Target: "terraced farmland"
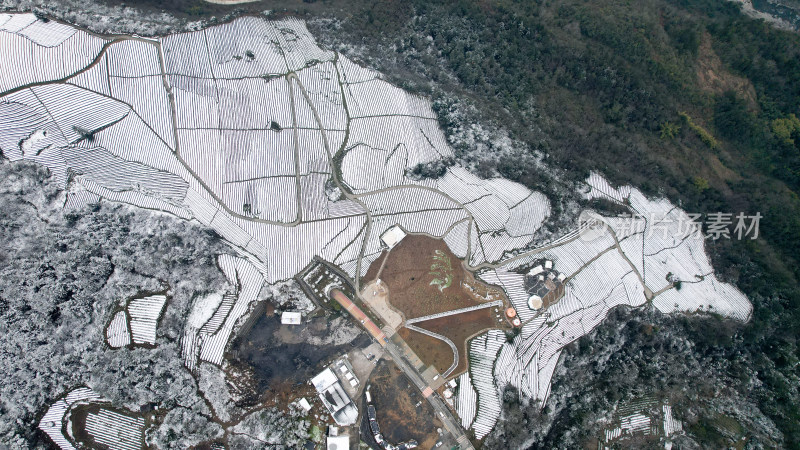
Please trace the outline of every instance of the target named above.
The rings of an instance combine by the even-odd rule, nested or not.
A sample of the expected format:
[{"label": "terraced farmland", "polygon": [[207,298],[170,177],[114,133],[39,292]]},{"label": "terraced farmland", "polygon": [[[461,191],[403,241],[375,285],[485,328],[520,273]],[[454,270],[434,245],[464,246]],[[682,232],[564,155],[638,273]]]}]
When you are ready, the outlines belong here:
[{"label": "terraced farmland", "polygon": [[[202,361],[220,365],[234,329],[256,301],[262,286],[294,278],[317,256],[341,268],[358,286],[375,278],[384,249],[379,236],[397,224],[410,235],[390,252],[381,278],[389,285],[390,301],[408,320],[482,304],[476,296],[517,309],[522,331],[509,343],[499,329],[482,333],[469,343],[469,390],[465,388],[458,405],[478,437],[487,434],[499,416],[499,391],[509,383],[544,405],[562,348],[595,328],[615,305],[641,306],[648,301],[663,312],[710,312],[746,322],[753,308],[740,290],[715,278],[700,230],[680,230],[688,214],[664,199],[648,198],[632,187],[613,187],[598,173],[591,174],[583,187],[586,198],[603,198],[641,216],[641,229],[627,227],[618,217],[597,217],[600,232],[587,239],[585,223],[550,242],[532,242],[551,210],[547,197],[503,178],[482,179],[457,164],[435,179],[410,178],[413,167],[454,157],[429,101],[385,82],[380,75],[317,43],[301,21],[292,17],[273,22],[262,17],[245,17],[207,29],[150,39],[133,36],[100,36],[28,14],[0,14],[0,81],[0,150],[9,161],[29,160],[47,167],[66,193],[66,207],[77,208],[100,201],[119,202],[199,222],[221,236],[236,254],[218,257],[230,288],[212,302],[197,302],[183,331],[181,356],[190,372]],[[111,316],[104,340],[113,347],[153,342],[162,299],[153,298],[128,307],[130,318]],[[530,310],[523,276],[514,270],[539,258],[551,259],[566,278],[563,298],[540,311]],[[430,325],[460,341],[488,323],[476,313],[474,328],[454,329],[444,318]],[[59,446],[71,445],[50,419],[40,426]],[[466,271],[499,290],[483,289]],[[68,406],[55,402],[54,417]],[[656,225],[666,233],[649,233]]]}]

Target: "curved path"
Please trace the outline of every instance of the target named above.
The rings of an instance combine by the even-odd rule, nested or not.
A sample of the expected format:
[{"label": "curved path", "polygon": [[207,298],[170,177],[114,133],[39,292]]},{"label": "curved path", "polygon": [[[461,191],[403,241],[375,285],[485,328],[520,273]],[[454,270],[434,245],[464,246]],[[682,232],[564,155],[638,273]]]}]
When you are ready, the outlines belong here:
[{"label": "curved path", "polygon": [[442,377],[446,378],[454,371],[457,366],[459,362],[459,353],[457,348],[453,342],[447,337],[413,325],[406,322],[406,328],[426,335],[442,341],[446,342],[451,349],[453,353],[453,362],[451,366],[442,374]]}]

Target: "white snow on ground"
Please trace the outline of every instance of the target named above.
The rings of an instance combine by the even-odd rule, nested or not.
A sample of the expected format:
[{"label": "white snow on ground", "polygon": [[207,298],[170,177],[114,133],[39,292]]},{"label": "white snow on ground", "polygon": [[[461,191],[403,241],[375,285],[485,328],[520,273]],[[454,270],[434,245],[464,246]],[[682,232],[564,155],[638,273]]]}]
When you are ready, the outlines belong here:
[{"label": "white snow on ground", "polygon": [[120,311],[115,314],[115,316],[109,324],[106,330],[107,343],[113,348],[118,348],[131,344],[131,337],[128,325],[127,317],[124,311]]},{"label": "white snow on ground", "polygon": [[458,377],[458,391],[456,399],[456,410],[461,420],[461,424],[465,429],[469,429],[476,415],[477,399],[477,394],[472,384],[470,376],[467,371]]},{"label": "white snow on ground", "polygon": [[668,438],[683,431],[682,423],[674,417],[671,406],[667,403],[661,404],[661,414],[653,414],[653,411],[658,409],[658,404],[648,398],[640,398],[632,403],[624,404],[617,409],[618,419],[613,422],[611,427],[604,430],[604,437],[599,448],[608,449],[613,442],[618,439],[638,435],[656,435]]},{"label": "white snow on ground", "polygon": [[220,255],[217,262],[235,290],[222,295],[214,293],[200,299],[191,307],[190,318],[184,328],[184,333],[181,343],[184,363],[189,370],[194,371],[197,367],[199,359],[219,365],[222,361],[224,350],[237,323],[256,299],[264,283],[264,277],[252,263],[245,259],[228,255]]},{"label": "white snow on ground", "polygon": [[155,345],[157,322],[166,303],[166,296],[158,294],[130,300],[125,309],[117,312],[109,323],[105,331],[107,344],[113,348],[119,348],[132,344],[144,344]]},{"label": "white snow on ground", "polygon": [[589,187],[588,191],[585,195],[586,199],[603,198],[618,203],[622,203],[627,200],[631,193],[631,187],[627,186],[616,188],[612,187],[606,179],[602,175],[597,172],[591,172],[586,182]]},{"label": "white snow on ground", "polygon": [[752,306],[744,294],[731,284],[720,282],[713,273],[713,269],[704,248],[705,238],[700,229],[689,227],[690,219],[687,213],[663,199],[648,199],[639,191],[630,187],[622,187],[629,191],[629,201],[634,212],[645,220],[643,251],[636,246],[622,249],[632,261],[644,260],[643,270],[637,266],[647,286],[654,292],[669,288],[668,273],[682,281],[680,289],[669,289],[654,298],[653,305],[663,312],[685,312],[708,311],[747,322],[752,311]]},{"label": "white snow on ground", "polygon": [[134,418],[117,412],[102,408],[96,413],[91,411],[87,415],[85,425],[85,431],[99,444],[111,449],[128,450],[138,450],[142,448],[143,442],[145,422],[143,418],[139,417]]},{"label": "white snow on ground", "polygon": [[[412,181],[405,173],[418,164],[453,156],[427,100],[406,93],[339,55],[319,49],[301,21],[290,19],[275,22],[249,17],[206,30],[175,35],[151,42],[120,40],[96,56],[99,62],[67,81],[72,84],[47,84],[0,97],[0,145],[10,159],[30,159],[46,165],[66,184],[68,171],[81,173],[77,179],[92,195],[197,219],[247,254],[270,283],[290,278],[318,255],[334,260],[354,276],[367,270],[369,260],[359,262],[362,242],[366,242],[365,258],[373,258],[379,251],[378,235],[385,228],[398,223],[414,231],[441,237],[457,222],[472,214],[476,240],[471,261],[496,260],[508,252],[527,245],[550,210],[545,197],[507,180],[480,180],[456,166],[441,180]],[[330,157],[342,147],[348,150],[341,167],[343,179],[368,206],[367,210],[354,199],[330,203],[324,185],[333,171]],[[434,189],[372,192],[377,189],[414,185]],[[362,231],[368,211],[375,225],[365,240]],[[12,19],[22,23],[33,19],[11,15],[5,26],[9,29]],[[282,251],[288,243],[303,243],[294,252]],[[93,132],[95,149],[89,146],[83,132]],[[467,224],[451,232],[463,234],[466,243]],[[300,68],[298,79],[284,76]],[[165,74],[160,73],[159,57],[164,59]],[[343,130],[350,128],[347,143]]]},{"label": "white snow on ground", "polygon": [[[125,450],[134,450],[142,448],[145,424],[145,420],[140,417],[134,417],[101,407],[96,411],[89,412],[86,417],[85,430],[94,441],[106,448]],[[39,422],[39,428],[48,435],[61,450],[74,450],[70,414],[76,406],[94,403],[107,403],[101,397],[89,388],[82,387],[74,390],[52,404]],[[68,435],[64,435],[63,430],[67,431]]]},{"label": "white snow on ground", "polygon": [[675,418],[672,412],[672,407],[667,404],[662,405],[663,421],[663,431],[665,436],[668,436],[679,433],[683,431],[682,424],[680,421]]},{"label": "white snow on ground", "polygon": [[193,304],[190,313],[186,322],[187,326],[193,327],[198,329],[208,321],[219,307],[223,300],[223,295],[215,292],[198,298]]},{"label": "white snow on ground", "polygon": [[99,396],[90,389],[85,387],[76,389],[72,391],[52,404],[39,422],[39,429],[46,433],[55,444],[62,450],[74,450],[75,448],[62,431],[68,418],[68,414],[71,408],[79,404],[88,403],[101,400]]},{"label": "white snow on ground", "polygon": [[131,300],[127,307],[128,312],[130,316],[130,325],[133,342],[137,344],[147,344],[154,345],[156,340],[156,329],[157,323],[166,302],[166,295],[153,295],[142,298]]},{"label": "white snow on ground", "polygon": [[[688,219],[686,213],[662,199],[649,199],[632,187],[614,188],[594,172],[586,182],[592,187],[589,195],[619,202],[630,202],[633,211],[643,219],[634,219],[634,225],[622,218],[604,218],[607,228],[599,235],[582,237],[579,233],[555,247],[532,252],[493,269],[485,270],[479,275],[484,281],[501,286],[507,293],[523,322],[522,333],[511,343],[505,343],[497,358],[495,379],[498,389],[509,383],[544,404],[549,394],[550,380],[563,347],[588,333],[603,321],[610,309],[618,305],[641,306],[647,301],[646,291],[655,294],[652,304],[664,312],[683,311],[711,311],[734,319],[747,321],[753,309],[746,297],[735,287],[716,279],[704,249],[704,239],[698,230],[690,232],[686,238],[676,237],[681,230],[680,224]],[[539,258],[553,260],[556,269],[568,276],[565,293],[559,302],[542,312],[533,311],[528,308],[523,276],[513,271]],[[669,272],[684,282],[680,290],[672,287],[666,276]],[[493,392],[486,389],[479,392],[479,404]],[[633,418],[631,427],[642,425]]]},{"label": "white snow on ground", "polygon": [[[435,163],[454,155],[426,99],[406,93],[339,54],[320,48],[300,20],[246,17],[208,29],[144,42],[121,38],[103,50],[104,40],[67,26],[39,21],[30,14],[1,14],[0,19],[0,67],[10,67],[0,75],[0,145],[6,158],[31,160],[48,167],[62,186],[77,194],[67,196],[68,208],[103,199],[163,211],[202,223],[222,236],[239,256],[220,256],[220,265],[236,290],[198,301],[182,338],[185,366],[194,371],[199,359],[219,364],[230,335],[264,284],[290,279],[318,256],[338,265],[357,281],[382,251],[379,235],[391,226],[446,239],[447,246],[473,266],[481,265],[481,278],[504,288],[523,321],[522,332],[510,343],[491,333],[473,341],[471,377],[479,406],[471,423],[477,434],[485,435],[499,415],[498,392],[507,382],[545,403],[561,348],[594,328],[616,304],[641,305],[650,295],[655,306],[665,312],[709,311],[746,321],[753,310],[742,292],[715,278],[699,232],[678,233],[688,215],[664,199],[649,199],[630,186],[613,187],[599,173],[590,174],[584,195],[626,205],[640,217],[633,228],[618,218],[599,218],[600,234],[589,240],[580,228],[539,249],[529,249],[534,235],[551,212],[549,201],[541,194],[504,179],[483,180],[455,165],[438,179],[413,179],[408,175],[418,164]],[[529,311],[520,268],[537,258],[549,258],[567,278],[564,298],[544,311]],[[110,345],[124,342],[128,325],[135,343],[155,343],[155,324],[165,302],[161,298],[130,302],[130,325],[115,317],[106,336]],[[458,408],[469,418],[468,397],[466,390]],[[328,197],[338,190],[346,199]],[[680,291],[671,285],[680,279]]]},{"label": "white snow on ground", "polygon": [[493,366],[498,352],[505,341],[505,334],[498,330],[491,330],[473,339],[470,343],[470,371],[474,387],[478,394],[478,408],[472,427],[477,439],[482,439],[490,432],[500,415],[501,409],[498,390],[496,386],[493,374]]},{"label": "white snow on ground", "polygon": [[88,65],[100,53],[104,40],[74,28],[51,21],[45,22],[36,18],[33,14],[1,14],[0,19],[0,41],[0,53],[6,61],[13,61],[13,64],[3,64],[4,69],[0,74],[0,93],[30,83],[61,79]]}]

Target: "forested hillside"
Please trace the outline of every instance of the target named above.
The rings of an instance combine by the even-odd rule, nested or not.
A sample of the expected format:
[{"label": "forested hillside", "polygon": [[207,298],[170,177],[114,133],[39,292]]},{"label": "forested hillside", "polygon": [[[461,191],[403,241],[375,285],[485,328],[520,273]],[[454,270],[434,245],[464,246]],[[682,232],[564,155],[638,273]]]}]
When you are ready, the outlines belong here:
[{"label": "forested hillside", "polygon": [[[665,195],[690,212],[762,213],[758,240],[722,240],[710,243],[716,270],[746,292],[754,304],[754,318],[745,326],[719,325],[714,318],[673,319],[672,332],[688,339],[700,359],[718,369],[716,386],[729,386],[736,392],[704,391],[692,379],[674,381],[696,401],[704,395],[750,399],[778,426],[787,447],[800,447],[797,335],[800,330],[800,267],[796,261],[800,246],[800,36],[743,16],[733,3],[717,1],[611,1],[599,3],[566,0],[555,2],[459,2],[449,6],[387,2],[321,29],[326,39],[335,39],[404,86],[437,98],[443,124],[456,139],[475,123],[508,130],[513,143],[510,153],[505,142],[483,149],[503,156],[480,158],[483,174],[498,173],[549,193],[558,206],[563,184],[584,178],[590,169],[599,169],[617,183],[631,183],[654,195]],[[689,412],[693,402],[675,406],[692,417],[687,432],[702,445],[731,445],[734,440],[715,418],[719,411]],[[580,358],[591,360],[613,345],[615,324],[608,323],[585,341]],[[554,419],[561,424],[536,443],[555,442],[583,420],[584,408],[562,408]],[[614,399],[619,374],[597,369],[596,397]],[[627,341],[651,349],[634,355],[635,363],[654,370],[662,347],[652,349],[643,333],[640,341]],[[640,384],[665,395],[671,389],[646,381],[648,370],[638,370]],[[526,154],[544,153],[546,165],[566,171],[555,176]],[[580,404],[578,392],[559,392],[556,386],[553,394]],[[475,159],[468,144],[458,148],[463,156]],[[590,407],[609,408],[616,402],[603,400]]]}]

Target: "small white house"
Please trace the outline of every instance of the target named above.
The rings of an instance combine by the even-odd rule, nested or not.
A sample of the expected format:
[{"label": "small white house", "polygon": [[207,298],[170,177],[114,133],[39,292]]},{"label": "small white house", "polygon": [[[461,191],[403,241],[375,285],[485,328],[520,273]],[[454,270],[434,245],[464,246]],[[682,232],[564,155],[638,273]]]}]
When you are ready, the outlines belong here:
[{"label": "small white house", "polygon": [[542,266],[540,265],[537,266],[533,268],[529,271],[529,275],[534,276],[539,274],[543,272],[544,270]]},{"label": "small white house", "polygon": [[380,236],[381,241],[390,249],[397,245],[407,234],[398,226],[400,225],[395,225],[390,228],[386,231]]},{"label": "small white house", "polygon": [[302,316],[301,312],[293,311],[287,311],[282,313],[281,318],[281,323],[285,325],[298,325],[302,323]]},{"label": "small white house", "polygon": [[349,436],[345,435],[339,436],[327,436],[327,450],[349,450],[350,446],[349,445]]}]

